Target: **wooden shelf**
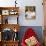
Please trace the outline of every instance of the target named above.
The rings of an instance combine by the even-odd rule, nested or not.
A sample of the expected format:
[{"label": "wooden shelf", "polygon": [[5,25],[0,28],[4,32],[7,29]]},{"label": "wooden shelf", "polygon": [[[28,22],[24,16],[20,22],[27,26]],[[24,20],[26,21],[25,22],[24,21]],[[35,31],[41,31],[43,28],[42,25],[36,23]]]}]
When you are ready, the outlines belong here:
[{"label": "wooden shelf", "polygon": [[[19,7],[0,7],[0,15],[1,15],[1,24],[4,24],[5,23],[6,24],[7,23],[8,24],[8,18],[10,15],[11,17],[13,16],[16,17],[17,20],[13,22],[16,22],[18,25]],[[9,12],[13,12],[13,14]],[[6,16],[6,19],[5,19]],[[15,13],[14,12],[15,12]],[[16,13],[17,12],[17,13]],[[17,17],[16,16],[17,16]]]},{"label": "wooden shelf", "polygon": [[6,29],[4,28],[8,28],[13,29],[11,30],[17,29],[18,32],[20,28],[19,24],[14,25],[16,24],[1,24],[1,30]]},{"label": "wooden shelf", "polygon": [[1,42],[1,45],[4,46],[18,46],[18,43],[20,42],[16,41],[6,41],[4,42],[5,41]]},{"label": "wooden shelf", "polygon": [[[0,15],[2,16],[0,18],[1,18],[0,31],[2,33],[4,29],[8,28],[8,29],[12,29],[14,32],[15,33],[15,28],[17,33],[18,32],[20,28],[19,24],[18,25],[19,7],[0,7]],[[17,40],[17,41],[13,41],[13,39],[8,41],[4,41],[4,40],[2,40],[3,37],[1,37],[0,46],[18,46],[18,43],[19,41]],[[6,21],[6,22],[4,21],[5,17],[6,17],[7,20],[7,16],[14,16],[15,17],[17,16],[16,20],[17,19],[17,24],[8,24],[8,22]],[[12,13],[10,14],[10,12],[13,12],[14,14],[13,14]],[[2,11],[4,10],[3,14],[2,14]],[[15,12],[18,12],[15,14]],[[14,20],[14,21],[16,21]],[[2,34],[1,35],[2,36]],[[18,37],[16,36],[18,38]],[[13,37],[13,38],[15,38]],[[6,10],[6,11],[5,11]],[[8,11],[7,10],[8,10]],[[6,13],[6,14],[5,13]],[[3,21],[4,21],[4,22]],[[5,23],[4,22],[5,22]],[[7,22],[7,23],[6,22]],[[11,31],[11,30],[10,31]],[[15,34],[14,34],[15,35]]]},{"label": "wooden shelf", "polygon": [[0,10],[8,10],[6,9],[10,10],[15,9],[15,10],[19,10],[19,7],[0,7]]}]

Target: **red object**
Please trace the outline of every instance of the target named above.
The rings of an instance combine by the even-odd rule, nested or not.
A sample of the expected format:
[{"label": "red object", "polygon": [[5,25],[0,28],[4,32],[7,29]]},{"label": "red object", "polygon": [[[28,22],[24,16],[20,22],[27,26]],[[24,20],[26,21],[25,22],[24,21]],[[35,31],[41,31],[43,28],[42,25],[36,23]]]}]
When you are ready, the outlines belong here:
[{"label": "red object", "polygon": [[[28,30],[26,31],[21,43],[22,46],[26,46],[25,39],[29,39],[28,38],[33,36],[36,37],[37,36],[33,29],[32,28],[28,28],[30,29],[26,29]],[[39,42],[34,46],[41,46]]]}]

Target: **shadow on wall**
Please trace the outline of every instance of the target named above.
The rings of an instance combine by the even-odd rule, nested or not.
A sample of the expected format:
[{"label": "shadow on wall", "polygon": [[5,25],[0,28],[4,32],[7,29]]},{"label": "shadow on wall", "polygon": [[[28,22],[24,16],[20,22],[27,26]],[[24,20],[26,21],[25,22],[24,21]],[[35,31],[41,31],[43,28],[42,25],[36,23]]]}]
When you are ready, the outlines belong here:
[{"label": "shadow on wall", "polygon": [[29,28],[35,29],[33,30],[35,31],[40,42],[43,43],[43,31],[41,26],[21,26],[20,28],[19,35],[20,43],[22,39],[26,30]]}]

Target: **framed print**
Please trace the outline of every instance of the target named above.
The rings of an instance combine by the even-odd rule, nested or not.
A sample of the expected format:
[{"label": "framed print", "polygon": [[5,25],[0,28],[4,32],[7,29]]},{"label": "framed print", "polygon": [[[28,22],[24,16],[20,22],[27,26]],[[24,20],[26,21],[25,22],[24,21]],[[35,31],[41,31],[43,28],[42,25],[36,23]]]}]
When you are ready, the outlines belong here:
[{"label": "framed print", "polygon": [[11,10],[10,15],[14,15],[14,12],[12,11]]},{"label": "framed print", "polygon": [[13,9],[9,11],[9,13],[10,15],[14,15],[14,10]]},{"label": "framed print", "polygon": [[2,15],[9,15],[9,10],[2,10]]},{"label": "framed print", "polygon": [[36,17],[36,7],[34,6],[25,6],[25,18],[30,20],[31,19],[35,19]]},{"label": "framed print", "polygon": [[16,15],[18,12],[15,10],[10,10],[9,13],[11,15]]}]

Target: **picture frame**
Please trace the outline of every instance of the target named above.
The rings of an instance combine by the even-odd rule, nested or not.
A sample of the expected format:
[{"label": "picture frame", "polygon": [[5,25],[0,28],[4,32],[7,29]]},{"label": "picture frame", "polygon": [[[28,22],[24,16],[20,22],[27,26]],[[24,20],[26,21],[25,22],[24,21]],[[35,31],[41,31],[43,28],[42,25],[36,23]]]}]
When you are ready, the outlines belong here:
[{"label": "picture frame", "polygon": [[29,20],[34,19],[36,19],[36,7],[34,6],[25,6],[25,19]]},{"label": "picture frame", "polygon": [[2,15],[9,15],[9,10],[2,10]]},{"label": "picture frame", "polygon": [[18,12],[15,10],[10,10],[9,13],[11,15],[17,15]]}]

